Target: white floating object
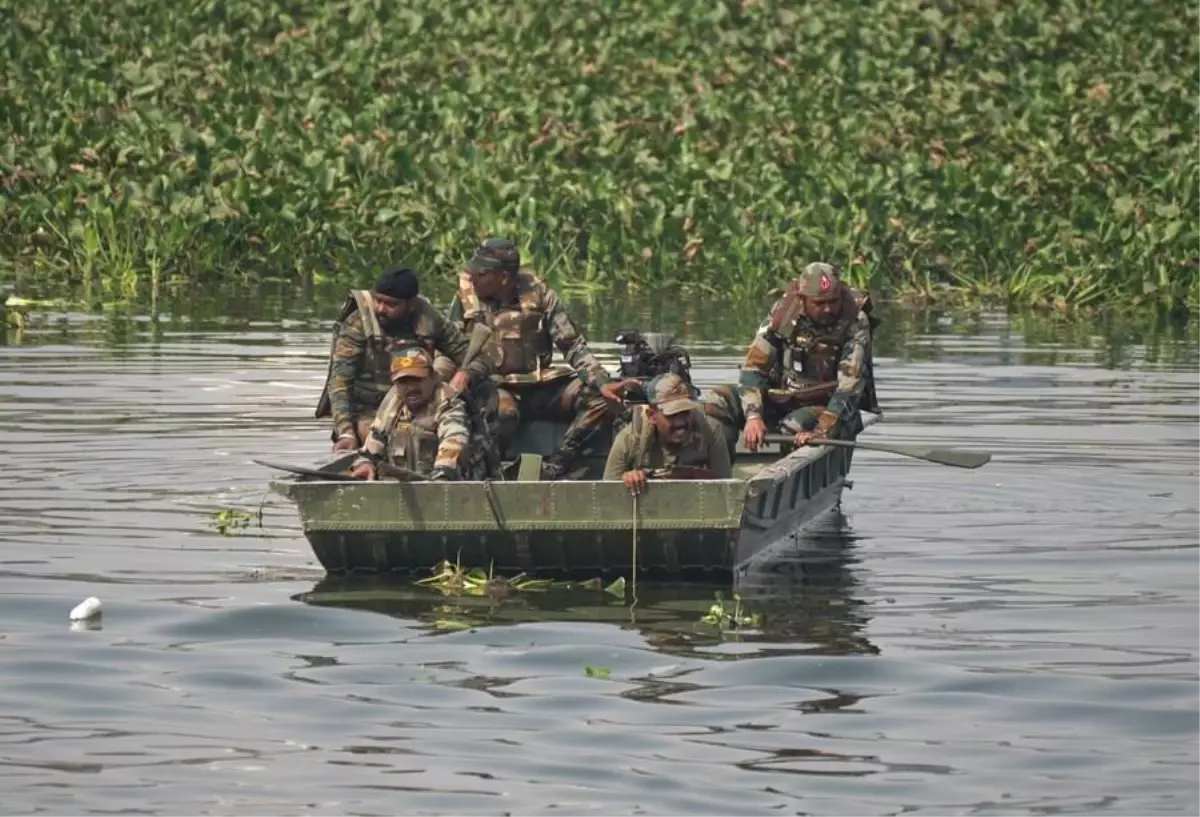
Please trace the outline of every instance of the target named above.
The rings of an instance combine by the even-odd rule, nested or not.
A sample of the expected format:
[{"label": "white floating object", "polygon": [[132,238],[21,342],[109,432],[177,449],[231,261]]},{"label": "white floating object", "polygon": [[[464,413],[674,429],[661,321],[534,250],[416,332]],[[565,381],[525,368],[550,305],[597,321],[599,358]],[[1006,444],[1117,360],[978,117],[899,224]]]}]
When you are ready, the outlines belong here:
[{"label": "white floating object", "polygon": [[79,621],[89,619],[101,615],[101,603],[99,599],[95,597],[90,597],[71,610],[69,617],[72,621]]}]

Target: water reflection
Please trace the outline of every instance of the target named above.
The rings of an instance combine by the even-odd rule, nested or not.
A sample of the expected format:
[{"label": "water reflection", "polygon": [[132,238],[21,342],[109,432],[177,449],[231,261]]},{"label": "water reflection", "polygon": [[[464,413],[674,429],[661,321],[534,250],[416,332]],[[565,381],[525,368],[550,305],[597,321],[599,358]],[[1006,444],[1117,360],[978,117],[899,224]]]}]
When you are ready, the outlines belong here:
[{"label": "water reflection", "polygon": [[713,587],[681,584],[639,584],[635,603],[629,587],[629,601],[602,590],[574,588],[531,592],[515,591],[493,596],[450,595],[400,578],[327,576],[293,599],[311,605],[371,612],[419,623],[434,633],[534,622],[572,622],[605,623],[638,630],[653,648],[668,654],[703,654],[726,660],[759,655],[767,648],[773,655],[829,655],[878,654],[879,650],[866,637],[869,607],[858,595],[856,538],[842,513],[829,513],[818,526],[799,539],[792,555],[754,567],[737,577],[735,586],[721,591],[726,609],[732,609],[733,590],[739,594],[745,615],[761,614],[761,629],[739,628],[722,629],[701,620],[717,599]]}]

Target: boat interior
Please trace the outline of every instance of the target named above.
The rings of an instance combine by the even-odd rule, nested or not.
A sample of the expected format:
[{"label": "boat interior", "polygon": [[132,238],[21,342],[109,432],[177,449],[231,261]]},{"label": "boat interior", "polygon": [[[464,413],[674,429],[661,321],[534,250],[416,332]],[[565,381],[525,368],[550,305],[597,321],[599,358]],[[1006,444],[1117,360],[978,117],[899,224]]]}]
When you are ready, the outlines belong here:
[{"label": "boat interior", "polygon": [[[540,479],[542,459],[552,454],[569,424],[562,422],[535,420],[521,425],[502,455],[505,480],[536,481]],[[595,437],[578,467],[568,474],[568,480],[598,480],[602,478],[607,454],[614,436],[609,429]],[[733,478],[749,479],[764,466],[778,461],[783,454],[778,447],[768,446],[757,453],[738,448],[732,461]]]}]

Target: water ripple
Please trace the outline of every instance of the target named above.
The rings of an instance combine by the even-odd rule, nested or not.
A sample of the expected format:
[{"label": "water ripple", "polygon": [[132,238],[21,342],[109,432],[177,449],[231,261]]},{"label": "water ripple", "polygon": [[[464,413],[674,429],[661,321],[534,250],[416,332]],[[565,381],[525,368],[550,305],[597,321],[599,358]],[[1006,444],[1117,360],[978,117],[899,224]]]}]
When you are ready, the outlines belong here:
[{"label": "water ripple", "polygon": [[[739,589],[748,608],[763,615],[762,629],[722,635],[699,620],[714,598],[706,588],[641,588],[636,609],[603,594],[571,592],[492,600],[454,600],[408,585],[322,578],[290,506],[263,491],[268,474],[252,457],[313,462],[329,447],[311,415],[323,378],[328,335],[295,322],[236,329],[137,327],[130,345],[104,346],[91,319],[31,332],[28,345],[0,347],[0,436],[8,463],[0,478],[0,774],[9,810],[26,813],[390,813],[439,814],[788,813],[941,814],[1195,813],[1200,807],[1197,746],[1198,454],[1196,344],[1116,347],[1098,331],[1035,344],[1001,317],[985,315],[966,325],[951,318],[880,351],[879,388],[886,412],[873,439],[989,449],[993,462],[969,473],[863,450],[841,513],[825,519],[788,558],[743,577]],[[697,343],[697,380],[704,386],[731,381],[741,349]],[[211,512],[231,507],[262,513],[262,521],[226,537],[211,530]],[[103,597],[104,615],[91,629],[68,627],[66,612],[88,594]]]}]

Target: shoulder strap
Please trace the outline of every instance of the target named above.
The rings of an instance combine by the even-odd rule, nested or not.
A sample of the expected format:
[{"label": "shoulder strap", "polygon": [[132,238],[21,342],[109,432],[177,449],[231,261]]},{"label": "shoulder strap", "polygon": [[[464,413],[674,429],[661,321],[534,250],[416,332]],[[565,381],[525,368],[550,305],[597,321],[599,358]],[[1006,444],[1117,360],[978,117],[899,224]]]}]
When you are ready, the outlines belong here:
[{"label": "shoulder strap", "polygon": [[653,425],[647,417],[647,407],[643,405],[634,405],[633,410],[633,415],[630,426],[630,430],[633,446],[633,465],[632,470],[638,470],[643,468],[653,439],[655,430]]},{"label": "shoulder strap", "polygon": [[482,305],[468,274],[464,272],[459,274],[457,289],[457,296],[462,309],[462,318],[464,323],[479,319],[483,314]]},{"label": "shoulder strap", "polygon": [[368,339],[375,340],[382,338],[383,334],[374,309],[374,298],[369,290],[353,290],[352,294],[362,321],[364,332]]}]

